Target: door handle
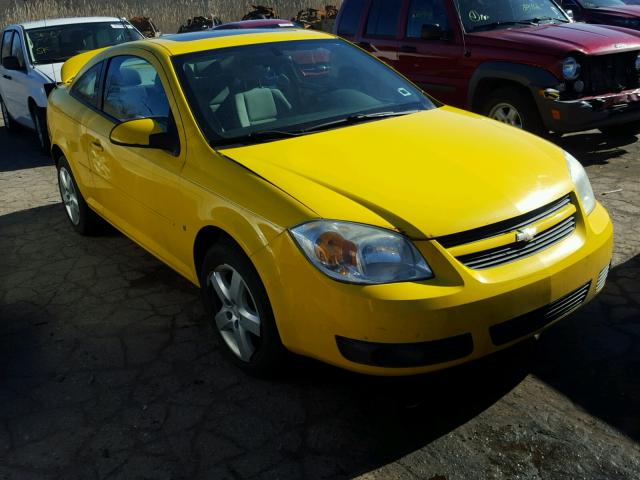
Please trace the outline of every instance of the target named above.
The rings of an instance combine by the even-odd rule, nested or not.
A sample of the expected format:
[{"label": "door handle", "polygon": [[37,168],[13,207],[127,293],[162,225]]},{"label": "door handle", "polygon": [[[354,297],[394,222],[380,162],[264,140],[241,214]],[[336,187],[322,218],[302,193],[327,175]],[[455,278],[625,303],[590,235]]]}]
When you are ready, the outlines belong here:
[{"label": "door handle", "polygon": [[103,147],[100,142],[96,141],[91,141],[90,143],[92,147],[96,150],[101,152],[102,151],[104,150]]},{"label": "door handle", "polygon": [[403,45],[401,46],[400,47],[400,52],[409,53],[417,53],[417,47],[409,45]]},{"label": "door handle", "polygon": [[12,80],[12,77],[10,75],[4,74],[3,73],[3,78],[10,80]]},{"label": "door handle", "polygon": [[364,49],[369,49],[371,48],[371,44],[368,42],[358,42],[357,45]]}]

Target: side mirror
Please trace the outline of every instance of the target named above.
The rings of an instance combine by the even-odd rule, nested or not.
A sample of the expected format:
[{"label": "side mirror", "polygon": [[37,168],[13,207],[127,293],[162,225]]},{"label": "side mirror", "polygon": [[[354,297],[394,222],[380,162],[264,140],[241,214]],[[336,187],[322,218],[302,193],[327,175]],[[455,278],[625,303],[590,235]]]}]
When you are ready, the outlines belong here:
[{"label": "side mirror", "polygon": [[3,59],[2,64],[5,69],[10,70],[23,70],[23,67],[21,66],[19,61],[17,57],[13,56],[8,56]]},{"label": "side mirror", "polygon": [[569,9],[568,8],[565,12],[572,22],[574,19],[574,15],[573,10]]},{"label": "side mirror", "polygon": [[421,40],[440,40],[446,38],[446,33],[439,25],[431,24],[423,24],[421,28]]},{"label": "side mirror", "polygon": [[115,125],[110,134],[110,140],[114,145],[141,148],[151,148],[170,151],[172,154],[177,155],[179,151],[179,143],[176,136],[169,127],[170,119],[166,117],[159,117],[155,118],[145,118],[128,120]]}]

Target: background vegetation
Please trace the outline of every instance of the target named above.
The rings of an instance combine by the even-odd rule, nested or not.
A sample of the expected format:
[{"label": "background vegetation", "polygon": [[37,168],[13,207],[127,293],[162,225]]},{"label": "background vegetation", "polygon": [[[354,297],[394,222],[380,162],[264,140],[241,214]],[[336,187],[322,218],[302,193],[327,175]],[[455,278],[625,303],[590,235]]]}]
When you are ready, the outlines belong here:
[{"label": "background vegetation", "polygon": [[0,0],[0,25],[49,18],[108,15],[128,18],[140,15],[150,17],[163,33],[174,33],[187,18],[199,15],[205,16],[212,14],[218,16],[225,22],[238,20],[251,9],[251,3],[274,7],[279,18],[291,19],[300,10],[311,7],[320,8],[327,4],[339,6],[342,0],[259,0],[249,1],[227,0],[53,0]]}]

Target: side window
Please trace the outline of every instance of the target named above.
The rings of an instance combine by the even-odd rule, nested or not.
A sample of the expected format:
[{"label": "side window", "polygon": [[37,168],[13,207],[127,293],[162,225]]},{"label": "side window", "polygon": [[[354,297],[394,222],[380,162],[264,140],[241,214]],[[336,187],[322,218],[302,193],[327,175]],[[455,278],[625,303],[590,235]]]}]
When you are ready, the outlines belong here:
[{"label": "side window", "polygon": [[94,107],[98,107],[98,97],[100,73],[104,62],[101,62],[91,68],[76,80],[71,89],[71,94],[75,97],[84,102],[88,103]]},{"label": "side window", "polygon": [[22,48],[22,42],[20,34],[15,33],[13,39],[11,51],[11,55],[17,58],[20,68],[26,68],[23,46]]},{"label": "side window", "polygon": [[4,32],[2,39],[2,44],[1,59],[3,62],[6,57],[11,56],[11,42],[13,34],[13,31],[9,30]]},{"label": "side window", "polygon": [[386,36],[390,37],[396,35],[397,22],[402,4],[401,0],[373,0],[370,9],[365,32],[367,35],[380,36]]},{"label": "side window", "polygon": [[121,121],[137,118],[144,118],[154,116],[168,117],[170,113],[169,104],[158,74],[152,65],[144,59],[132,56],[118,56],[111,59],[108,68],[103,101],[103,112]]},{"label": "side window", "polygon": [[443,0],[412,0],[410,5],[407,22],[407,29],[406,36],[409,38],[421,38],[422,34],[422,29],[424,25],[437,26],[443,31],[450,31],[447,11]]},{"label": "side window", "polygon": [[337,31],[337,35],[352,36],[356,35],[359,24],[360,18],[364,8],[364,0],[346,0],[343,9]]}]

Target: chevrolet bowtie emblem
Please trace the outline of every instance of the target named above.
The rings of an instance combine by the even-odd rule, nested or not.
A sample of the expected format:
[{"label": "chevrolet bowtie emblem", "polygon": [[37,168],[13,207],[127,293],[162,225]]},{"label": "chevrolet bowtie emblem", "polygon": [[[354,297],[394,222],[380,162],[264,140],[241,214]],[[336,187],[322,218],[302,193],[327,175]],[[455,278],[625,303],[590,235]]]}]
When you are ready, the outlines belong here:
[{"label": "chevrolet bowtie emblem", "polygon": [[538,230],[534,227],[529,227],[527,228],[521,229],[516,231],[516,242],[528,242],[532,240],[535,236]]}]

